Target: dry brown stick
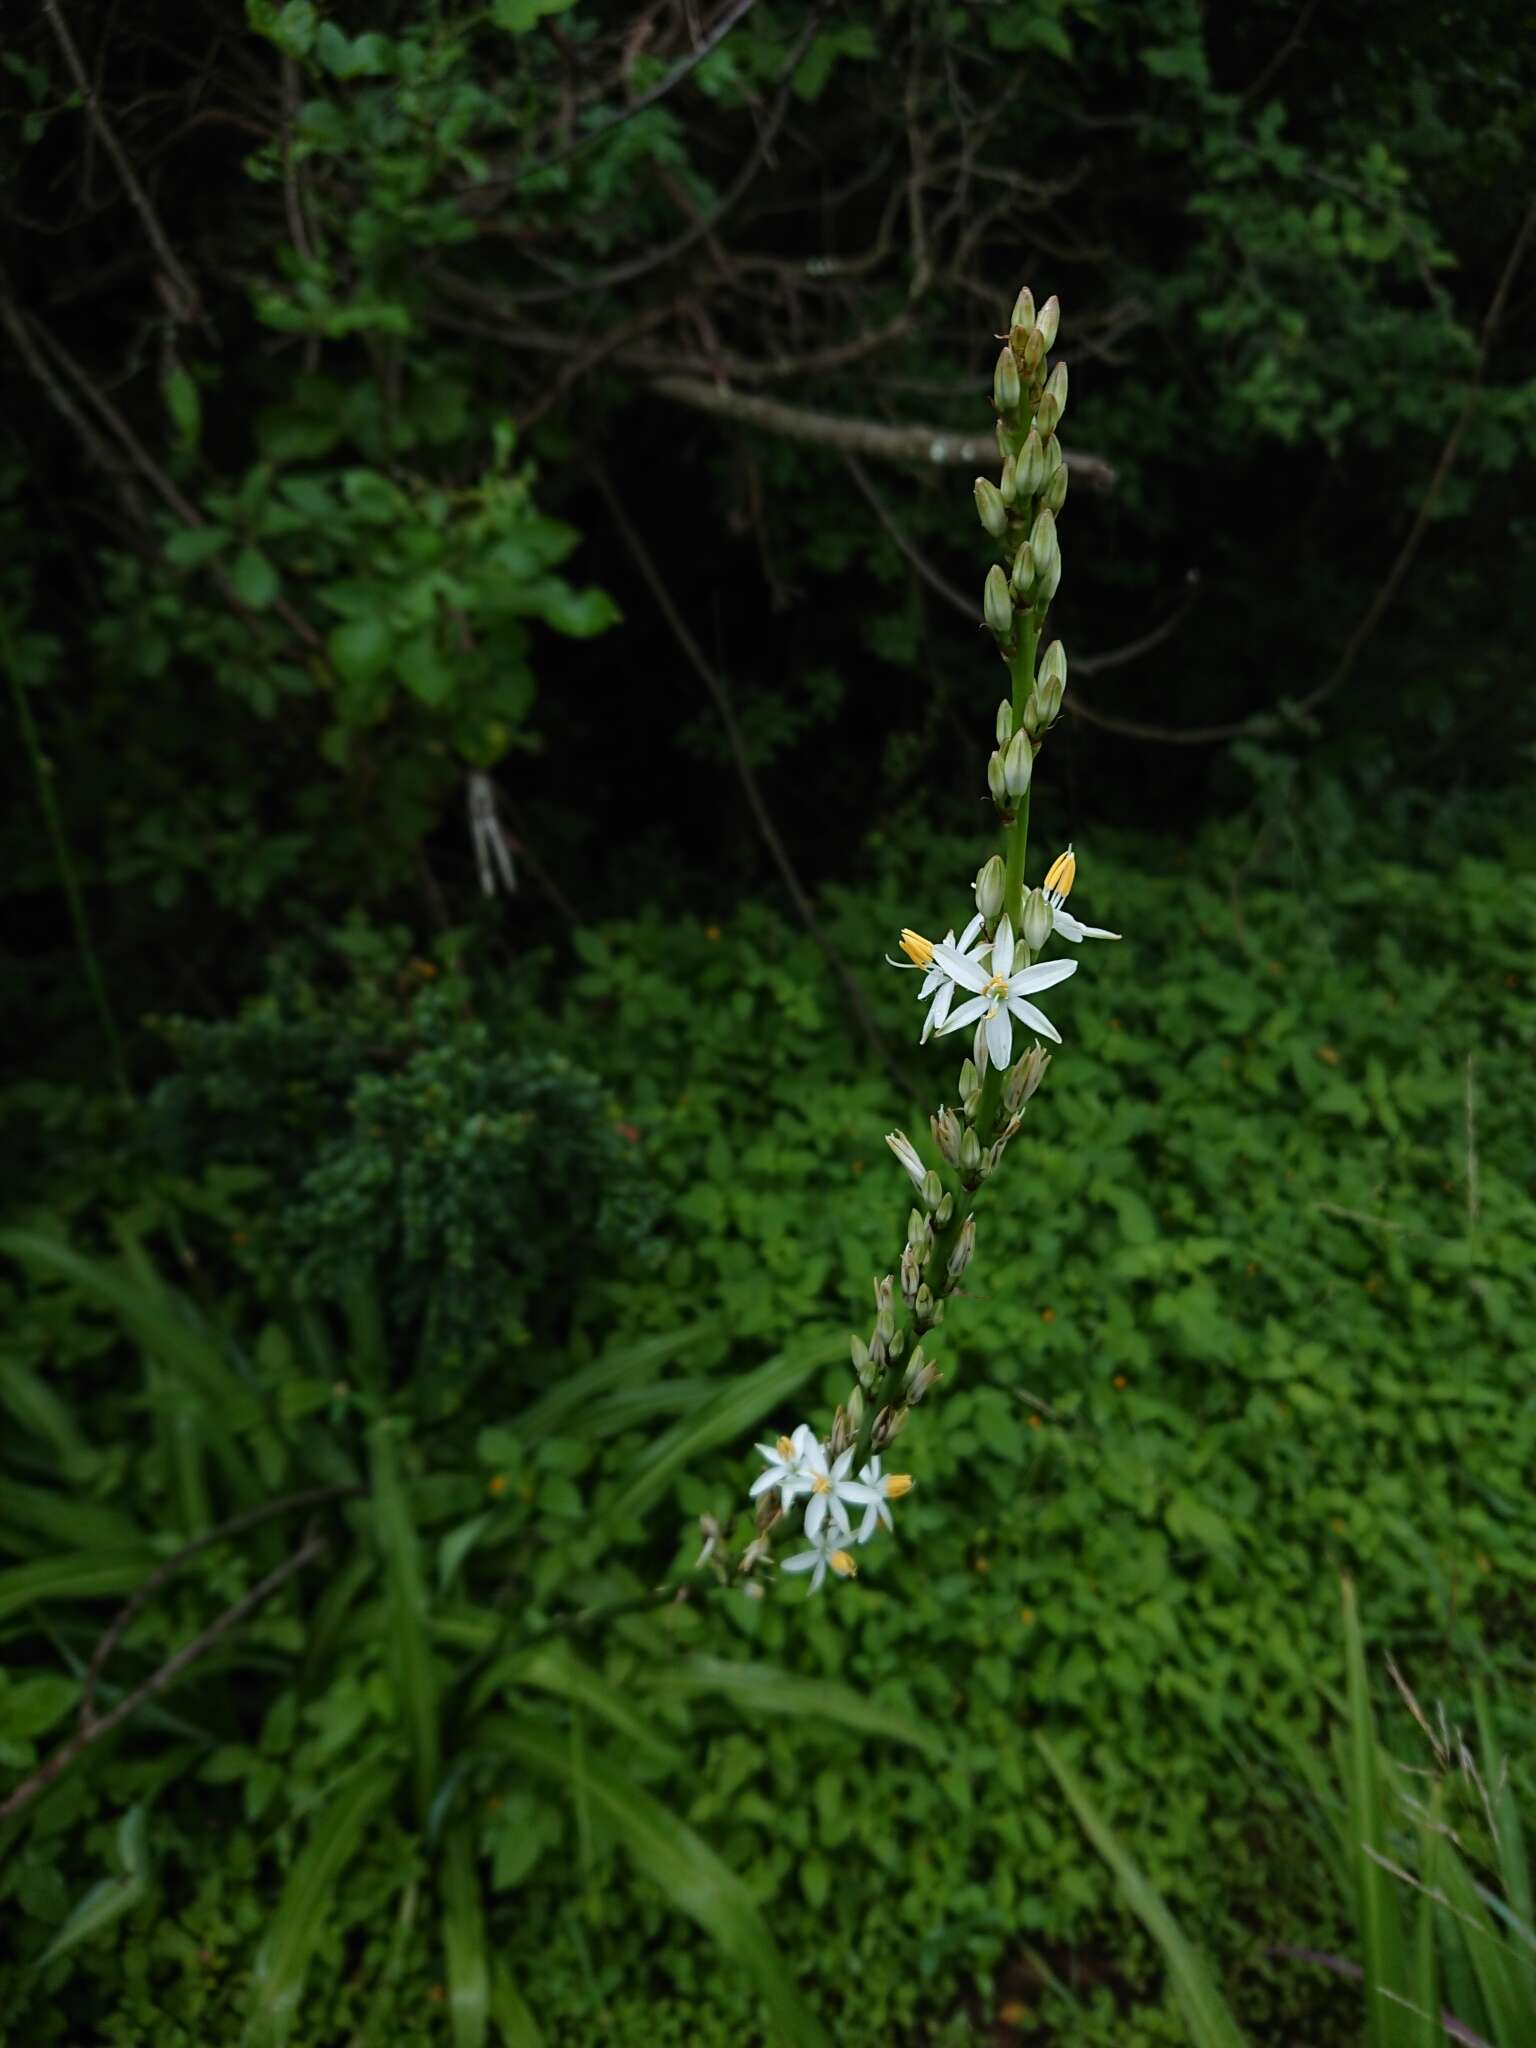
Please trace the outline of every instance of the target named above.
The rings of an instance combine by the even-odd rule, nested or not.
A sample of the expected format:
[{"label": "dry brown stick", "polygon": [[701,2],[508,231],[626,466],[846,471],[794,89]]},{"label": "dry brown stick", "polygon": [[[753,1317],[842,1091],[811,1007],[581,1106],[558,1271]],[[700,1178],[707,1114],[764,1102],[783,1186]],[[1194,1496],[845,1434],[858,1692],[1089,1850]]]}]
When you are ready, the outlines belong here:
[{"label": "dry brown stick", "polygon": [[93,128],[114,165],[161,264],[166,283],[175,290],[166,296],[174,318],[181,322],[194,322],[208,329],[196,286],[176,255],[132,165],[101,109],[99,96],[86,71],[58,0],[44,0],[43,11],[50,23]]},{"label": "dry brown stick", "polygon": [[168,1558],[153,1572],[122,1607],[100,1639],[88,1665],[78,1716],[79,1727],[86,1729],[95,1722],[94,1701],[103,1669],[126,1629],[154,1595],[194,1557],[216,1543],[237,1536],[286,1514],[363,1494],[364,1488],[354,1485],[313,1488],[266,1503],[207,1530]]},{"label": "dry brown stick", "polygon": [[[697,378],[665,375],[652,379],[650,388],[681,404],[758,428],[784,438],[798,439],[842,452],[921,466],[996,466],[996,438],[921,425],[897,425],[830,415],[760,397]],[[1076,486],[1101,493],[1113,489],[1117,477],[1112,465],[1101,456],[1064,450]]]},{"label": "dry brown stick", "polygon": [[737,775],[757,827],[799,916],[844,991],[862,1033],[890,1079],[904,1097],[910,1095],[912,1083],[891,1054],[855,977],[821,928],[813,907],[765,800],[746,749],[727,686],[709,662],[675,604],[647,548],[619,502],[606,470],[594,463],[595,477],[623,538],[677,642],[707,690],[721,722]]},{"label": "dry brown stick", "polygon": [[180,1676],[324,1550],[327,1539],[312,1529],[298,1549],[163,1664],[150,1677],[108,1713],[82,1727],[0,1803],[0,1823],[20,1812],[53,1783],[84,1750],[117,1729],[140,1705],[166,1691]]}]

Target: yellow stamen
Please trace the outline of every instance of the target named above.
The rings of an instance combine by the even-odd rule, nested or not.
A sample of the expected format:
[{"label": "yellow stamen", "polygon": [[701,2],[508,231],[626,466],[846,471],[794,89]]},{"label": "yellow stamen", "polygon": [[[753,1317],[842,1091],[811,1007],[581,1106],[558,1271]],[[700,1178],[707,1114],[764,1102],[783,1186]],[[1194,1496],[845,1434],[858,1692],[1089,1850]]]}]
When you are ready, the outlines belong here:
[{"label": "yellow stamen", "polygon": [[1076,872],[1076,861],[1071,845],[1053,862],[1045,877],[1044,888],[1047,893],[1056,895],[1063,902],[1073,886]]},{"label": "yellow stamen", "polygon": [[857,1565],[847,1551],[839,1550],[832,1553],[829,1559],[830,1566],[841,1576],[849,1578],[857,1576]]},{"label": "yellow stamen", "polygon": [[811,1483],[813,1492],[819,1494],[825,1494],[830,1492],[830,1481],[823,1475],[813,1475]]},{"label": "yellow stamen", "polygon": [[776,1448],[781,1462],[787,1463],[793,1455],[794,1447],[792,1440],[787,1436],[781,1435],[777,1441]]},{"label": "yellow stamen", "polygon": [[901,948],[916,966],[926,969],[932,962],[934,949],[933,944],[916,931],[903,928],[900,940]]},{"label": "yellow stamen", "polygon": [[911,1474],[892,1474],[884,1476],[883,1487],[888,1498],[899,1499],[909,1492],[915,1483]]},{"label": "yellow stamen", "polygon": [[1008,985],[1007,978],[1000,975],[993,974],[984,986],[983,994],[989,996],[996,996],[1006,992]]}]

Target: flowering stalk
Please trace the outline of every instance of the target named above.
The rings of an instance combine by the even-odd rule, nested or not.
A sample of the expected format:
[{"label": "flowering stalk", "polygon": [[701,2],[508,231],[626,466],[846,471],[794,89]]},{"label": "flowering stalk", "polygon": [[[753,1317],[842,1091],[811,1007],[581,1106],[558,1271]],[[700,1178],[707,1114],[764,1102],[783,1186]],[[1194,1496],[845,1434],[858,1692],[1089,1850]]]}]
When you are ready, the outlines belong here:
[{"label": "flowering stalk", "polygon": [[[986,772],[1004,842],[974,878],[975,913],[957,941],[953,928],[938,943],[904,930],[900,965],[922,972],[923,1040],[976,1027],[958,1082],[959,1108],[942,1107],[929,1121],[939,1163],[931,1166],[903,1132],[886,1139],[917,1195],[897,1272],[874,1280],[876,1318],[870,1337],[851,1339],[855,1384],[823,1443],[806,1424],[759,1451],[767,1462],[752,1491],[759,1500],[757,1534],[738,1568],[747,1573],[768,1554],[770,1531],[804,1496],[807,1549],[785,1560],[785,1570],[810,1572],[813,1592],[828,1574],[854,1576],[853,1548],[892,1524],[889,1503],[910,1489],[910,1477],[883,1471],[882,1456],[941,1373],[927,1350],[976,1250],[976,1199],[1014,1137],[1051,1058],[1039,1039],[1060,1042],[1060,1033],[1031,999],[1073,975],[1076,960],[1037,958],[1054,937],[1071,944],[1119,935],[1082,924],[1062,908],[1077,871],[1071,848],[1053,864],[1040,887],[1025,891],[1030,795],[1037,754],[1060,713],[1068,664],[1059,640],[1037,652],[1063,567],[1056,522],[1067,495],[1067,468],[1055,433],[1067,404],[1067,367],[1049,362],[1060,316],[1054,296],[1038,310],[1027,287],[1017,299],[992,382],[1001,478],[975,481],[977,515],[1000,554],[986,575],[982,618],[1010,675]],[[1014,1061],[1017,1025],[1036,1036]],[[849,1506],[865,1510],[856,1531]]]}]

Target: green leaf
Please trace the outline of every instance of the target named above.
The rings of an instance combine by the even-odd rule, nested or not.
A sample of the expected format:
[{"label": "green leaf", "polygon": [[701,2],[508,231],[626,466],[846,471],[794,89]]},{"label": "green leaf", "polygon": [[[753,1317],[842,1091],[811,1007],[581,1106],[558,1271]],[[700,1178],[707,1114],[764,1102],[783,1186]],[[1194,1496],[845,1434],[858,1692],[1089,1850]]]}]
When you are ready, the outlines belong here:
[{"label": "green leaf", "polygon": [[327,652],[338,674],[348,682],[364,685],[374,682],[387,670],[393,657],[394,645],[389,627],[381,617],[353,618],[335,628],[327,637]]},{"label": "green leaf", "polygon": [[443,704],[453,692],[454,672],[443,658],[432,632],[423,632],[415,635],[399,649],[395,659],[396,672],[409,691],[422,702],[434,708]]},{"label": "green leaf", "polygon": [[492,1966],[491,2012],[502,2038],[502,2048],[544,2048],[544,2035],[514,1984],[508,1966],[499,1959]]},{"label": "green leaf", "polygon": [[147,1549],[139,1554],[115,1549],[109,1552],[81,1552],[44,1559],[0,1572],[0,1620],[37,1604],[55,1600],[78,1600],[123,1595],[133,1592],[156,1567],[156,1554]]},{"label": "green leaf", "polygon": [[99,1881],[79,1901],[34,1966],[39,1971],[104,1930],[140,1904],[148,1894],[151,1874],[147,1846],[145,1808],[138,1804],[125,1813],[116,1833],[116,1854],[121,1874]]},{"label": "green leaf", "polygon": [[0,1689],[0,1739],[25,1743],[50,1728],[72,1707],[79,1695],[79,1682],[73,1678],[57,1674],[40,1674],[18,1679]]},{"label": "green leaf", "polygon": [[581,1661],[565,1643],[555,1641],[497,1659],[478,1680],[470,1697],[470,1713],[475,1714],[497,1695],[520,1686],[545,1691],[581,1707],[622,1735],[633,1749],[645,1753],[655,1762],[681,1772],[685,1761],[676,1746],[658,1734],[629,1696]]},{"label": "green leaf", "polygon": [[163,545],[163,553],[168,561],[179,567],[195,567],[203,565],[224,550],[232,539],[228,530],[218,525],[183,526],[170,533]]},{"label": "green leaf", "polygon": [[384,1561],[388,1599],[390,1653],[405,1729],[414,1761],[415,1793],[419,1819],[425,1824],[437,1788],[439,1747],[437,1684],[427,1633],[428,1602],[417,1534],[399,1478],[394,1445],[394,1425],[386,1420],[375,1424],[370,1432],[374,1529]]},{"label": "green leaf", "polygon": [[537,1402],[515,1421],[517,1436],[531,1448],[544,1438],[559,1433],[570,1418],[581,1415],[597,1397],[618,1387],[643,1382],[720,1333],[716,1318],[704,1318],[680,1330],[670,1331],[611,1349],[584,1368],[560,1378]]},{"label": "green leaf", "polygon": [[500,1746],[532,1770],[566,1785],[573,1796],[584,1797],[618,1837],[638,1869],[657,1885],[675,1907],[692,1917],[728,1956],[748,1972],[784,2037],[797,2048],[831,2048],[827,2034],[793,1988],[793,1972],[778,1951],[746,1886],[697,1835],[616,1765],[586,1750],[578,1757],[559,1734],[542,1724],[510,1724],[499,1730]]},{"label": "green leaf", "polygon": [[163,387],[167,408],[180,439],[184,445],[193,446],[197,442],[201,421],[200,395],[196,383],[185,369],[179,366],[166,377]]},{"label": "green leaf", "polygon": [[256,610],[265,609],[273,603],[280,591],[279,579],[266,555],[253,545],[246,545],[236,556],[230,571],[230,581],[235,594],[242,603]]},{"label": "green leaf", "polygon": [[304,1847],[292,1867],[253,1963],[249,2035],[264,2048],[283,2048],[295,2021],[310,1960],[317,1948],[340,1875],[357,1849],[367,1825],[392,1792],[398,1774],[395,1765],[373,1759],[352,1773],[316,1816]]},{"label": "green leaf", "polygon": [[629,1484],[598,1513],[597,1524],[607,1530],[637,1519],[665,1492],[675,1475],[695,1458],[737,1438],[803,1384],[808,1376],[846,1347],[846,1338],[826,1330],[814,1330],[755,1370],[727,1382],[715,1398],[659,1438]]},{"label": "green leaf", "polygon": [[1092,1804],[1078,1779],[1043,1736],[1034,1737],[1045,1761],[1066,1794],[1087,1836],[1114,1872],[1127,1902],[1160,1948],[1194,2048],[1244,2048],[1242,2035],[1204,1960],[1186,1939],[1171,1913]]},{"label": "green leaf", "polygon": [[643,1681],[649,1691],[682,1698],[711,1693],[727,1699],[743,1711],[834,1722],[859,1732],[909,1745],[935,1758],[949,1755],[949,1744],[906,1713],[887,1707],[836,1681],[808,1678],[774,1665],[749,1663],[700,1655],[669,1660],[646,1672]]},{"label": "green leaf", "polygon": [[514,34],[522,34],[531,31],[543,17],[567,12],[575,0],[492,0],[490,15],[495,26]]},{"label": "green leaf", "polygon": [[453,2048],[485,2048],[489,2018],[489,1969],[484,1918],[472,1832],[466,1826],[451,1829],[444,1843],[442,1870],[443,1936],[450,2025]]}]

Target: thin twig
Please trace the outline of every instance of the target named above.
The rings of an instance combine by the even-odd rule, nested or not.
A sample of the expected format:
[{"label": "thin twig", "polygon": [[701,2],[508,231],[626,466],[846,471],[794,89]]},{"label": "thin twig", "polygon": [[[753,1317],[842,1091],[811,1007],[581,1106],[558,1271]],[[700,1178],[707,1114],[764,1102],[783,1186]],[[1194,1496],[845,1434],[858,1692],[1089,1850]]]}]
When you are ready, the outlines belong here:
[{"label": "thin twig", "polygon": [[271,1501],[230,1519],[206,1531],[164,1561],[122,1607],[100,1639],[88,1667],[77,1718],[83,1730],[95,1723],[94,1703],[100,1677],[109,1658],[128,1626],[154,1595],[194,1557],[218,1542],[235,1537],[282,1516],[342,1499],[358,1497],[366,1490],[359,1485],[312,1488]]},{"label": "thin twig", "polygon": [[168,1660],[107,1714],[82,1727],[40,1767],[18,1785],[0,1805],[0,1823],[17,1814],[48,1788],[86,1749],[114,1731],[144,1703],[164,1692],[204,1655],[326,1549],[326,1538],[312,1529],[298,1549]]},{"label": "thin twig", "polygon": [[58,0],[44,0],[43,13],[50,23],[93,128],[117,170],[127,194],[141,220],[162,267],[168,289],[166,301],[174,319],[181,323],[194,322],[211,332],[196,286],[176,255],[132,165],[105,116],[97,92],[85,69]]},{"label": "thin twig", "polygon": [[719,717],[739,781],[759,831],[800,918],[844,990],[859,1027],[887,1075],[905,1097],[911,1093],[911,1083],[889,1051],[859,985],[844,960],[822,930],[812,904],[766,802],[746,748],[726,683],[707,660],[672,598],[652,558],[617,497],[610,477],[600,465],[593,465],[595,476],[626,544],[683,653],[704,684]]}]

